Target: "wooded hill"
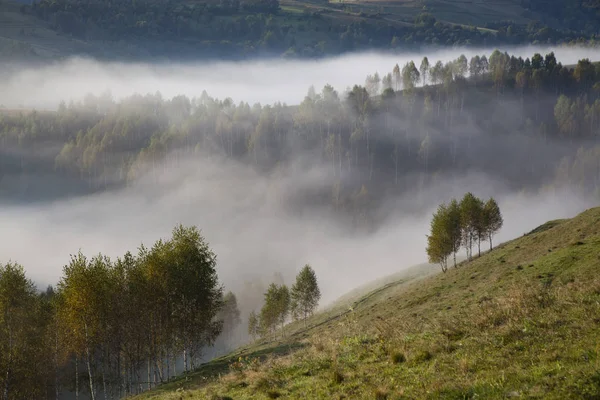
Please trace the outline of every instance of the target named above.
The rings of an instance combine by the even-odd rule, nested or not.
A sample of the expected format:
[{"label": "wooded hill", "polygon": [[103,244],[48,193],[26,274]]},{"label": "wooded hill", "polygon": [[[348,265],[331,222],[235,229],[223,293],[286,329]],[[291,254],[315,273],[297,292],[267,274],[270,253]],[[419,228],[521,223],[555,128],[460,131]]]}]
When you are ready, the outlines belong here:
[{"label": "wooded hill", "polygon": [[[144,177],[157,180],[166,171],[176,170],[186,162],[216,154],[241,162],[265,174],[279,173],[285,175],[294,160],[305,157],[329,171],[326,185],[282,194],[291,207],[326,207],[354,220],[356,226],[371,227],[386,216],[372,212],[385,198],[410,192],[418,198],[431,183],[452,180],[474,170],[507,184],[510,189],[535,191],[569,184],[588,194],[597,190],[599,178],[596,166],[600,128],[599,67],[585,59],[572,67],[563,67],[553,54],[523,60],[497,51],[488,59],[484,57],[460,58],[450,63],[419,60],[402,66],[390,66],[390,74],[373,75],[347,93],[338,93],[328,85],[320,91],[310,88],[304,101],[297,106],[236,103],[231,99],[215,99],[206,94],[194,99],[178,96],[168,100],[159,95],[135,95],[116,103],[108,96],[89,96],[79,104],[61,104],[57,112],[0,112],[0,172],[5,179],[0,183],[1,197],[7,201],[33,201],[118,188]],[[422,197],[417,204],[424,207],[435,206]]]},{"label": "wooded hill", "polygon": [[79,55],[86,55],[101,59],[125,60],[233,58],[238,59],[261,56],[314,58],[360,50],[399,50],[416,49],[422,46],[493,46],[523,44],[578,43],[596,45],[597,27],[600,22],[597,2],[557,0],[552,1],[526,0],[449,2],[441,0],[413,1],[364,1],[252,0],[190,1],[186,0],[127,2],[63,0],[23,2],[3,0],[0,5],[0,60],[26,59],[32,61]]}]

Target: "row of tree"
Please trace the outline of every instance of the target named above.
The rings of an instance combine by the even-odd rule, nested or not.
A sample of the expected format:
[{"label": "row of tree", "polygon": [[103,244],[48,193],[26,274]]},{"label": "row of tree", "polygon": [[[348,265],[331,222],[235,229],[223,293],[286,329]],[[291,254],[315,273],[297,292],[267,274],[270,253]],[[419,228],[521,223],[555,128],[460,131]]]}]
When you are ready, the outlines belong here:
[{"label": "row of tree", "polygon": [[314,271],[311,266],[307,264],[302,269],[297,276],[294,284],[290,290],[285,284],[278,285],[273,283],[269,286],[267,291],[264,295],[264,304],[258,316],[253,310],[250,314],[248,321],[248,333],[253,337],[267,335],[275,333],[278,327],[281,327],[281,332],[284,336],[284,325],[291,313],[293,321],[303,320],[306,325],[306,320],[314,311],[317,308],[321,295],[316,276]]},{"label": "row of tree", "polygon": [[137,256],[128,253],[114,261],[101,255],[89,259],[80,253],[73,256],[57,286],[39,294],[21,266],[10,263],[0,267],[0,385],[5,399],[59,398],[61,392],[87,393],[91,399],[99,398],[99,392],[105,398],[131,395],[168,380],[177,374],[177,361],[183,359],[183,370],[188,371],[201,356],[202,349],[213,344],[219,334],[229,332],[240,322],[236,298],[232,293],[224,294],[216,273],[216,257],[196,228],[177,226],[169,240],[159,240],[150,248],[141,247]]},{"label": "row of tree", "polygon": [[469,192],[464,195],[460,202],[453,198],[448,204],[442,203],[433,215],[430,226],[430,233],[427,237],[427,246],[426,251],[430,262],[440,264],[443,272],[447,272],[449,255],[453,255],[454,266],[456,267],[456,255],[460,250],[461,246],[465,248],[468,260],[472,260],[473,245],[477,245],[479,257],[481,253],[481,242],[488,241],[492,251],[492,238],[501,228],[503,224],[503,218],[497,202],[491,197],[486,203]]}]

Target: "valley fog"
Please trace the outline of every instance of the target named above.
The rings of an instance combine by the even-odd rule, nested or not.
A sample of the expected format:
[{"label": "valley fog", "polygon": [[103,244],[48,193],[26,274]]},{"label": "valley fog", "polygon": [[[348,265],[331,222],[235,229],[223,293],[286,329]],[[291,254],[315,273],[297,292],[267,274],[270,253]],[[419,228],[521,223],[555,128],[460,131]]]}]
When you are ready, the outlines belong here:
[{"label": "valley fog", "polygon": [[[236,102],[271,104],[277,102],[292,104],[301,103],[311,84],[319,91],[325,84],[330,84],[340,93],[356,84],[363,84],[366,76],[377,72],[382,76],[391,71],[395,64],[403,65],[413,59],[417,65],[424,56],[428,57],[432,66],[437,61],[448,62],[463,54],[469,59],[476,54],[490,56],[494,49],[455,48],[393,55],[373,52],[353,54],[319,60],[290,60],[272,59],[235,62],[162,63],[154,65],[148,64],[100,63],[89,59],[73,58],[41,68],[31,68],[21,65],[0,82],[0,105],[9,108],[24,108],[55,109],[61,101],[80,101],[89,93],[99,95],[108,91],[117,100],[129,95],[160,92],[165,98],[181,95],[199,98],[204,90],[211,96],[223,99],[229,97]],[[600,49],[548,46],[505,46],[499,49],[516,56],[531,57],[536,51],[543,55],[554,51],[558,60],[565,65],[575,64],[581,58],[600,59]]]},{"label": "valley fog", "polygon": [[[150,246],[160,238],[167,238],[176,224],[197,225],[218,256],[218,273],[227,290],[232,290],[241,297],[240,306],[245,313],[258,306],[263,292],[253,293],[253,301],[244,301],[246,284],[259,281],[264,287],[280,272],[288,285],[304,264],[310,263],[316,271],[323,295],[322,306],[357,286],[426,261],[425,247],[431,214],[439,204],[470,191],[484,200],[493,195],[498,201],[506,222],[494,244],[525,233],[550,219],[569,217],[595,204],[592,199],[575,196],[569,187],[552,192],[518,193],[496,178],[475,170],[455,176],[448,182],[438,180],[419,190],[419,195],[408,192],[401,196],[386,198],[375,212],[385,214],[384,222],[368,233],[353,233],[343,221],[332,217],[326,207],[301,211],[285,206],[296,195],[335,183],[329,167],[307,155],[300,155],[276,174],[258,172],[245,163],[212,155],[185,158],[177,167],[165,164],[158,180],[146,176],[127,187],[96,194],[51,200],[29,204],[5,204],[0,211],[0,246],[1,262],[18,261],[40,288],[56,283],[70,255],[80,250],[90,257],[100,252],[113,258],[137,249],[140,244]],[[160,92],[165,99],[181,94],[198,98],[205,90],[211,96],[249,102],[298,104],[313,84],[318,92],[326,84],[332,84],[344,98],[343,90],[356,84],[363,84],[366,76],[377,71],[382,75],[410,60],[417,62],[426,54],[431,62],[454,60],[460,55],[490,54],[494,49],[456,49],[419,54],[389,55],[365,53],[314,61],[288,61],[274,60],[197,64],[105,64],[83,59],[72,59],[37,69],[24,68],[0,80],[0,104],[8,108],[56,108],[60,101],[82,101],[87,93],[100,94],[108,90],[116,100],[128,95]],[[574,64],[581,58],[600,59],[600,49],[542,48],[528,46],[501,49],[517,56],[529,57],[536,52],[543,54],[554,51],[561,64]]]},{"label": "valley fog", "polygon": [[[292,284],[295,275],[305,263],[310,263],[317,273],[323,294],[322,305],[326,305],[351,289],[373,280],[426,261],[425,247],[432,208],[420,213],[407,213],[402,205],[416,201],[410,196],[391,200],[384,205],[389,214],[385,223],[372,233],[353,234],[343,223],[330,217],[325,209],[300,213],[291,211],[284,205],[293,194],[328,182],[332,178],[320,167],[291,170],[277,177],[264,177],[246,166],[233,161],[214,158],[210,161],[189,160],[179,169],[167,169],[157,182],[146,177],[131,187],[106,193],[28,206],[4,206],[0,214],[0,252],[5,262],[11,259],[22,264],[40,288],[57,282],[70,255],[80,250],[90,257],[100,252],[113,258],[122,255],[129,250],[135,253],[141,243],[149,247],[160,238],[168,238],[175,224],[197,225],[217,255],[219,276],[227,290],[235,290],[242,300],[248,295],[258,302],[263,293],[244,293],[247,283],[261,283],[266,287],[276,274],[281,274],[287,284]],[[504,213],[505,224],[494,244],[523,234],[550,219],[572,216],[593,204],[566,191],[545,195],[510,194],[503,185],[485,176],[474,174],[457,179],[454,184],[428,187],[423,194],[431,204],[446,201],[469,190],[482,197],[495,195]],[[240,301],[240,307],[244,313],[257,303]]]}]

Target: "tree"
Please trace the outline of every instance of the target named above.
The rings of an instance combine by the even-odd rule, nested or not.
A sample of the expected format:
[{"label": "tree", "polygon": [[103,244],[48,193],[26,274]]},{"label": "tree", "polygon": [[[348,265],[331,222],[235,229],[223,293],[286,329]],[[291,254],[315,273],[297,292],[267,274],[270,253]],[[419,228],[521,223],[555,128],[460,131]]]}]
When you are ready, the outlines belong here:
[{"label": "tree", "polygon": [[219,311],[218,318],[219,320],[223,321],[222,332],[227,336],[227,340],[231,340],[231,336],[236,327],[241,323],[240,312],[238,308],[236,296],[233,292],[228,292],[223,298],[222,302],[222,306]]},{"label": "tree", "polygon": [[398,64],[396,64],[393,69],[392,75],[393,75],[394,90],[397,91],[398,91],[401,83],[401,75],[400,68]]},{"label": "tree", "polygon": [[492,239],[493,235],[497,233],[501,229],[503,225],[503,218],[499,207],[495,199],[491,198],[484,204],[483,210],[483,217],[484,221],[485,231],[489,240],[490,246],[490,251],[493,248],[492,243]]},{"label": "tree", "polygon": [[462,237],[461,232],[461,218],[460,205],[456,199],[452,199],[449,204],[446,210],[446,217],[444,221],[445,229],[448,233],[449,239],[451,244],[451,248],[453,256],[453,262],[455,269],[457,266],[456,255],[460,249]]},{"label": "tree", "polygon": [[481,201],[472,194],[473,193],[467,192],[463,197],[460,203],[461,229],[462,233],[462,242],[467,252],[467,256],[470,261],[472,258],[472,250],[473,242],[477,236],[477,229],[481,216]]},{"label": "tree", "polygon": [[444,273],[448,270],[447,263],[448,256],[452,253],[452,245],[447,227],[446,220],[448,213],[446,204],[441,204],[433,215],[430,225],[430,233],[427,237],[427,246],[426,250],[428,257],[429,263],[436,263],[440,265]]},{"label": "tree", "polygon": [[260,331],[259,320],[255,312],[251,311],[248,318],[248,333],[253,339],[258,335]]},{"label": "tree", "polygon": [[462,77],[465,77],[467,73],[469,68],[468,61],[465,55],[461,54],[458,59],[457,58],[454,62],[455,75]]},{"label": "tree", "polygon": [[282,329],[290,310],[290,306],[291,300],[289,290],[285,284],[279,285],[271,283],[265,294],[265,302],[260,314],[260,327],[267,333],[273,333],[277,325],[281,325]]},{"label": "tree", "polygon": [[310,264],[306,264],[297,276],[295,284],[292,286],[291,295],[293,307],[292,308],[292,313],[299,313],[303,318],[305,325],[307,317],[312,314],[318,305],[321,295],[318,285],[316,275]]},{"label": "tree", "polygon": [[420,78],[420,74],[413,61],[410,61],[403,67],[402,72],[402,83],[405,91],[411,92],[412,90],[418,83]]},{"label": "tree", "polygon": [[42,330],[41,321],[37,312],[38,300],[33,282],[26,277],[22,266],[14,263],[9,263],[4,266],[0,265],[0,391],[3,399],[9,399],[44,398],[44,392],[40,390],[41,386],[39,380],[44,380],[43,371],[39,369],[45,365],[44,357],[51,355],[42,348]]},{"label": "tree", "polygon": [[429,74],[430,66],[430,65],[429,61],[427,57],[424,57],[421,62],[419,70],[423,84],[424,85],[428,84],[427,83],[427,78]]}]

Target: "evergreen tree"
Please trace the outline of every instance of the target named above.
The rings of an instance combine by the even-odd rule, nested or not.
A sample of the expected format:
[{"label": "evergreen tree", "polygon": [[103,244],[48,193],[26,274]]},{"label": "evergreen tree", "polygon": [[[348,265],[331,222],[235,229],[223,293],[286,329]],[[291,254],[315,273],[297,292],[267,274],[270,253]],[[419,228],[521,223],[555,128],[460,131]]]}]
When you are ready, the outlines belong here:
[{"label": "evergreen tree", "polygon": [[318,285],[316,275],[310,264],[306,264],[297,276],[295,284],[292,287],[291,293],[292,301],[292,313],[303,318],[305,326],[307,317],[312,314],[318,305],[321,295]]}]

